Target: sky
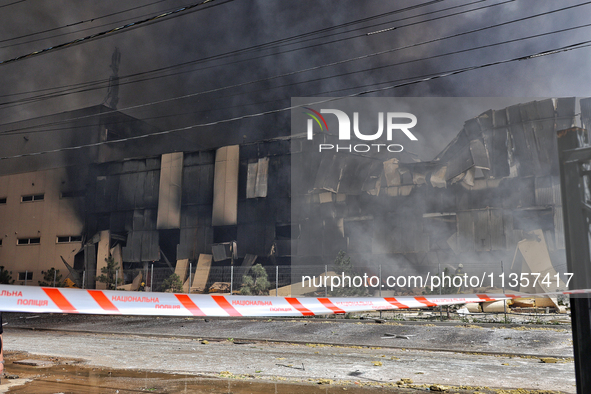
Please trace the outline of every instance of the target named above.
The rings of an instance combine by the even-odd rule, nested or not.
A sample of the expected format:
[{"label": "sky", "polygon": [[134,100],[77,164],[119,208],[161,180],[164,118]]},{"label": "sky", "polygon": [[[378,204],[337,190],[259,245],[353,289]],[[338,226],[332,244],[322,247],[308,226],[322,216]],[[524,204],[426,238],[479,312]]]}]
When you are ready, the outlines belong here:
[{"label": "sky", "polygon": [[[510,105],[523,97],[590,96],[589,71],[591,64],[591,46],[517,61],[503,62],[591,40],[591,27],[573,28],[590,23],[591,2],[576,0],[396,0],[214,0],[200,6],[191,0],[104,0],[99,2],[64,0],[0,0],[0,124],[106,103],[112,56],[116,47],[120,52],[118,110],[166,130],[221,121],[213,126],[192,128],[189,132],[196,149],[204,139],[214,141],[219,132],[235,136],[236,141],[253,141],[290,133],[290,107],[292,97],[335,97],[355,95],[362,97],[505,97]],[[454,126],[437,128],[419,154],[422,160],[430,160],[458,133],[463,121],[490,109],[464,99],[460,119]],[[186,6],[193,7],[156,20],[89,39],[84,38]],[[79,43],[12,60],[30,54],[79,39]],[[441,76],[449,71],[478,67],[455,75]],[[395,87],[409,81],[417,83]],[[434,76],[443,77],[416,82]]]}]

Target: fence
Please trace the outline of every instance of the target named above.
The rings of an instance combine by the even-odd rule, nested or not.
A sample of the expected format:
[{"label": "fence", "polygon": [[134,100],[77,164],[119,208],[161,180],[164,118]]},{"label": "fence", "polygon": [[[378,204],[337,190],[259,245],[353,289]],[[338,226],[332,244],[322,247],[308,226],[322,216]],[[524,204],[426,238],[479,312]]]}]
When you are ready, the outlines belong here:
[{"label": "fence", "polygon": [[[471,264],[431,267],[407,265],[401,268],[387,265],[345,266],[336,264],[257,266],[252,267],[223,265],[202,268],[193,263],[175,268],[179,279],[173,282],[171,275],[176,271],[168,267],[149,265],[142,269],[112,270],[106,283],[96,282],[96,288],[116,288],[128,290],[167,291],[190,293],[223,293],[291,296],[313,295],[318,296],[397,296],[404,295],[482,293],[500,293],[506,291],[540,292],[540,287],[546,291],[563,290],[569,279],[568,274],[552,267],[543,272],[531,273],[516,272],[502,262],[492,265],[475,262]],[[92,287],[92,279],[87,272],[80,272],[75,283],[80,287]]]}]

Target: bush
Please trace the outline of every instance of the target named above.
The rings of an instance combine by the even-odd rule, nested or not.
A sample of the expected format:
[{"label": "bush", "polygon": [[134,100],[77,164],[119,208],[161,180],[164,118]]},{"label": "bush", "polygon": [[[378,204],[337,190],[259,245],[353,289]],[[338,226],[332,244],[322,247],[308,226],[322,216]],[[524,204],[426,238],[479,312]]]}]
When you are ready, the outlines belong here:
[{"label": "bush", "polygon": [[175,273],[173,273],[166,279],[165,279],[160,287],[160,290],[165,292],[168,291],[175,293],[179,293],[183,291],[183,284],[179,276]]},{"label": "bush", "polygon": [[242,286],[240,290],[240,294],[245,295],[268,295],[268,290],[270,286],[270,282],[268,281],[267,272],[261,264],[257,264],[252,267],[250,271],[250,275],[243,275],[243,281]]},{"label": "bush", "polygon": [[[38,281],[39,286],[46,287],[62,287],[65,285],[63,285],[61,280],[62,276],[63,275],[59,274],[59,270],[57,270],[53,267],[48,270],[48,271],[42,273],[44,274],[43,281]],[[55,286],[54,283],[54,278],[55,280]]]},{"label": "bush", "polygon": [[105,259],[107,263],[106,267],[101,268],[101,274],[96,280],[107,285],[107,289],[112,290],[116,290],[117,286],[118,285],[123,283],[122,272],[121,277],[117,277],[117,272],[119,269],[119,265],[115,261],[112,256]]},{"label": "bush", "polygon": [[[334,267],[335,271],[338,276],[348,276],[352,278],[358,275],[355,270],[350,258],[344,251],[340,251],[336,257],[334,263]],[[336,288],[330,292],[332,296],[340,297],[349,296],[363,296],[366,292],[366,288],[362,286],[360,287],[354,287],[351,282],[351,286],[344,286],[344,282],[341,286]]]},{"label": "bush", "polygon": [[5,266],[0,266],[0,284],[12,284],[16,281],[14,280],[13,280],[11,275],[12,273],[12,271],[5,270],[4,267]]}]

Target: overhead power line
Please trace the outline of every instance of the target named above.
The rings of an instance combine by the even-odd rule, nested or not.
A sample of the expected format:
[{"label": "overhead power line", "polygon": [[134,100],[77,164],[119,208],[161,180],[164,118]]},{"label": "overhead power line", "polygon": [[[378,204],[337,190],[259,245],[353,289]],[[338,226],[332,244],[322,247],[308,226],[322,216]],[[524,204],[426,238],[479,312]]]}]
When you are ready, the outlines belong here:
[{"label": "overhead power line", "polygon": [[[297,51],[337,42],[365,36],[365,33],[355,36],[313,45],[306,47],[298,48],[272,54],[267,54],[248,59],[244,59],[222,65],[214,65],[200,68],[196,70],[190,70],[159,76],[148,77],[143,79],[121,82],[120,85],[142,82],[164,77],[169,77],[195,71],[201,71],[207,69],[259,59],[264,57]],[[68,90],[49,94],[45,96],[24,98],[19,100],[2,103],[0,105],[12,105],[21,103],[34,102],[41,100],[58,97],[69,94],[77,93],[81,93],[104,88],[108,80],[102,80],[104,81],[88,82],[96,86],[86,85],[76,90]],[[358,58],[348,59],[342,61],[299,71],[304,72],[329,66],[346,63],[352,61],[408,48],[476,32],[473,30],[454,35],[440,38],[411,45],[392,49],[363,56]],[[187,62],[176,65],[150,71],[123,76],[119,79],[128,79],[131,77],[183,66],[188,64],[223,58],[234,53],[248,51],[256,46],[245,49],[212,56],[200,60]],[[401,28],[445,18],[496,6],[511,3],[516,0],[508,0],[502,2],[459,12],[439,17],[403,25],[397,28]],[[523,20],[545,15],[567,9],[572,7],[565,8],[551,11],[491,26],[476,30],[479,31],[494,28],[505,24],[518,22]],[[440,11],[448,10],[459,6],[455,6]],[[416,16],[399,19],[402,20],[416,17]],[[479,3],[483,0],[479,0],[470,4]],[[257,46],[263,46],[268,44],[261,44]],[[437,11],[426,13],[428,14],[433,13]]]},{"label": "overhead power line", "polygon": [[[591,4],[591,0],[586,2],[520,18],[514,20],[491,25],[434,39],[364,55],[357,57],[309,68],[264,79],[265,80],[287,76],[351,62],[415,47],[448,39],[455,38],[465,35],[483,31],[555,13],[572,9],[578,7]],[[217,68],[226,65],[235,64],[258,59],[270,56],[308,49],[315,47],[360,37],[366,36],[366,32],[359,35],[331,41],[300,48],[292,49],[276,53],[263,55],[252,58],[240,60],[222,65],[217,64],[210,66],[202,67],[196,70],[184,71],[160,76],[148,77],[143,79],[123,82],[119,83],[123,85],[153,80],[159,78],[172,76],[186,73],[194,71],[200,71],[212,68]],[[100,86],[86,86],[74,91],[67,91],[50,94],[46,96],[26,98],[19,100],[2,103],[0,104],[5,106],[36,101],[63,96],[69,94],[86,92],[98,89],[103,89],[108,81],[106,80]],[[483,9],[514,2],[516,0],[508,0],[502,2],[459,12],[430,19],[411,23],[397,27],[396,29],[441,19]],[[169,68],[183,66],[189,63],[198,62],[219,58],[226,55],[222,54],[195,61],[183,63],[173,66]],[[251,81],[243,84],[233,85],[229,87],[221,88],[221,90],[245,85],[254,83]],[[145,74],[143,73],[137,73],[120,78],[129,78],[135,75]],[[158,72],[163,69],[149,71],[144,73]],[[203,94],[203,92],[198,92],[193,95],[198,95]],[[186,98],[193,97],[190,95],[180,97]],[[260,82],[264,80],[258,80],[254,82]],[[96,82],[97,85],[102,82]],[[133,107],[124,109],[133,109]],[[482,0],[477,1],[479,4]]]},{"label": "overhead power line", "polygon": [[[144,26],[166,20],[169,20],[173,17],[187,14],[191,10],[197,7],[207,4],[212,3],[217,0],[206,0],[196,3],[154,16],[105,31],[93,34],[88,36],[60,44],[3,61],[0,61],[0,65],[8,64],[25,59],[80,44],[86,42],[106,37],[112,35],[120,33],[124,31]],[[213,6],[222,5],[233,1],[235,0],[225,0],[211,5]]]},{"label": "overhead power line", "polygon": [[[88,23],[94,22],[98,20],[125,13],[142,8],[148,7],[169,0],[159,0],[154,2],[130,8],[116,12],[87,19],[57,27],[22,35],[15,37],[0,40],[0,44],[1,43],[12,41],[43,34],[50,32],[59,30]],[[9,47],[38,41],[56,37],[55,35],[51,37],[45,37],[41,39],[29,41],[11,45],[4,46],[0,47],[1,48],[5,48]],[[83,30],[78,30],[80,31],[68,32],[57,36],[72,34],[79,32]],[[27,0],[22,0],[15,3],[10,4],[14,4]],[[97,28],[98,26],[92,27]]]},{"label": "overhead power line", "polygon": [[426,82],[451,76],[475,70],[518,61],[529,60],[591,46],[591,40],[586,40],[581,42],[524,56],[517,57],[448,71],[431,76],[410,81],[394,85],[371,89],[354,93],[341,97],[324,99],[296,106],[290,106],[272,110],[243,115],[215,121],[191,125],[179,128],[171,129],[158,132],[108,141],[73,146],[43,151],[0,157],[0,160],[14,159],[24,157],[28,157],[51,153],[75,150],[110,144],[114,144],[147,138],[155,136],[170,134],[182,131],[186,131],[198,128],[208,127],[231,122],[284,112],[307,105],[307,106],[321,104],[348,98],[356,97]]},{"label": "overhead power line", "polygon": [[[260,79],[218,88],[192,93],[185,95],[122,108],[119,111],[131,110],[154,105],[190,98],[233,88],[241,87],[257,83],[294,75],[359,60],[362,60],[381,55],[440,41],[490,29],[542,16],[563,10],[575,7],[573,6],[563,8],[541,13],[509,21],[491,25],[484,27],[433,39],[368,54],[295,71]],[[445,56],[451,54],[455,54],[477,49],[482,49],[507,43],[533,38],[550,34],[554,34],[554,32],[550,32],[523,38],[511,40],[500,43],[486,45],[472,49],[462,50],[445,54],[435,55],[430,57],[411,60],[396,64],[392,64],[356,71],[296,83],[304,83],[315,82],[320,80],[354,74],[355,73],[371,71],[382,68]],[[18,130],[33,129],[49,125],[41,125],[39,126],[33,126]],[[93,117],[98,115],[88,115],[81,117],[75,118],[75,120]],[[65,121],[49,123],[50,126],[67,122]],[[557,32],[567,31],[575,28],[568,28]],[[103,114],[113,113],[118,111],[103,112]],[[295,83],[285,85],[279,87],[284,87],[296,84]],[[579,5],[591,4],[591,1]],[[588,27],[586,25],[577,28]]]},{"label": "overhead power line", "polygon": [[25,0],[20,0],[18,1],[14,1],[14,2],[2,5],[0,5],[0,8],[2,8],[6,7],[20,3],[27,1]]},{"label": "overhead power line", "polygon": [[[148,71],[125,75],[120,77],[120,79],[127,79],[144,75],[166,71],[171,69],[183,67],[189,65],[222,58],[251,51],[257,49],[263,49],[269,46],[286,43],[300,38],[338,29],[380,18],[393,14],[411,10],[441,2],[446,0],[434,0],[424,3],[392,11],[382,13],[369,17],[340,24],[301,34],[256,45],[249,47],[220,54],[209,57],[181,63]],[[39,92],[70,88],[80,88],[100,84],[108,84],[109,78],[104,79],[75,84],[65,85],[53,88],[39,89],[31,91],[0,95],[0,97],[6,97],[29,94]],[[454,8],[463,7],[483,1],[477,0],[474,2],[409,17],[387,22],[388,23],[424,16],[433,13],[442,12]],[[148,80],[176,75],[191,71],[191,70],[178,73],[158,76],[140,81]],[[99,86],[94,89],[101,89],[105,86]],[[125,82],[126,83],[135,83],[135,81]],[[348,31],[340,33],[347,33]]]}]

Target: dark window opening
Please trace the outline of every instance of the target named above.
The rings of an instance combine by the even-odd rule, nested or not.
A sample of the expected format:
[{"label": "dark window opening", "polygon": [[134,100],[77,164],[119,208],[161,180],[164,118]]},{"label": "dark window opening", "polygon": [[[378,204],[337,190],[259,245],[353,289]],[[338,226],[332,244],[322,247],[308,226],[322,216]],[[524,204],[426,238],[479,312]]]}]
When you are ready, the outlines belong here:
[{"label": "dark window opening", "polygon": [[213,243],[220,243],[236,241],[237,239],[237,226],[215,226],[213,229]]},{"label": "dark window opening", "polygon": [[23,281],[27,280],[28,281],[32,280],[33,276],[33,272],[27,271],[23,272],[18,272],[18,279],[19,281]]},{"label": "dark window opening", "polygon": [[0,204],[5,204],[7,203],[7,199],[5,196],[4,198],[0,198]]},{"label": "dark window opening", "polygon": [[291,239],[292,227],[291,225],[276,225],[275,230],[275,235],[277,240],[289,240]]},{"label": "dark window opening", "polygon": [[513,211],[513,217],[514,229],[518,230],[522,230],[526,232],[532,231],[537,229],[541,229],[545,231],[554,231],[554,218],[552,209],[546,209],[544,210],[519,210]]},{"label": "dark window opening", "polygon": [[40,238],[22,238],[17,240],[17,245],[23,245],[40,244]]},{"label": "dark window opening", "polygon": [[110,214],[108,213],[101,213],[103,214],[99,214],[96,216],[97,224],[97,231],[108,230],[110,229]]},{"label": "dark window opening", "polygon": [[63,243],[80,242],[82,241],[82,237],[80,236],[58,236],[57,239],[57,243]]},{"label": "dark window opening", "polygon": [[21,197],[21,201],[24,202],[40,201],[44,200],[44,194],[39,194],[35,195],[26,195]]},{"label": "dark window opening", "polygon": [[81,190],[77,190],[79,191],[72,191],[62,192],[60,196],[60,198],[72,198],[83,197],[85,196],[85,192]]},{"label": "dark window opening", "polygon": [[159,246],[161,251],[166,257],[170,262],[174,263],[177,259],[177,248],[180,241],[180,229],[168,229],[166,230],[159,230]]}]

